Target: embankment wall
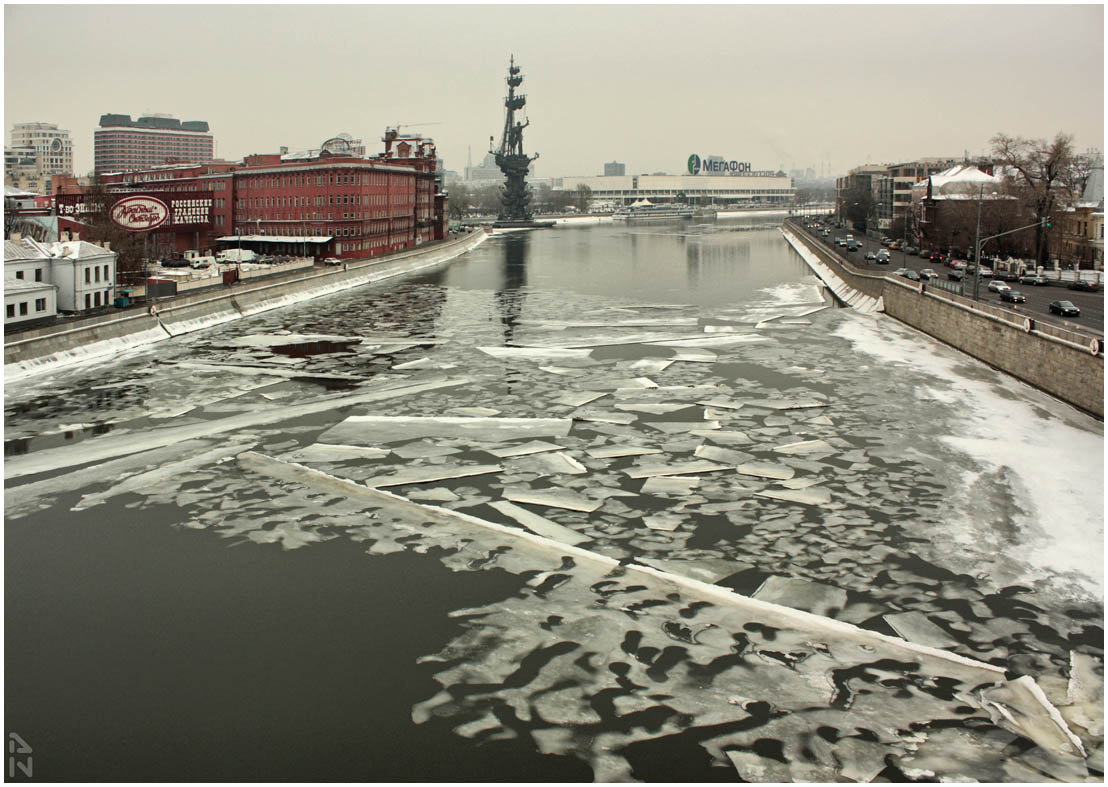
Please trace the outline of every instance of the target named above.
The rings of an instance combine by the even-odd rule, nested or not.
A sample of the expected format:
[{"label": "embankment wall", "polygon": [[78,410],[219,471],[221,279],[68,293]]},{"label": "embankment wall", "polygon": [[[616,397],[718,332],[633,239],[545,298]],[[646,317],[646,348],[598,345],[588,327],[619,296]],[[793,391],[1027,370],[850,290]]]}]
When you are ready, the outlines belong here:
[{"label": "embankment wall", "polygon": [[[1037,325],[1026,316],[995,309],[986,310],[951,294],[894,277],[859,272],[805,231],[799,223],[789,221],[789,229],[808,250],[816,255],[847,283],[870,296],[882,298],[886,314],[1101,419],[1104,415],[1104,366],[1103,343],[1091,336],[1085,337]],[[1096,355],[1090,350],[1094,345],[1100,347]]]},{"label": "embankment wall", "polygon": [[377,260],[349,263],[344,266],[304,272],[296,271],[259,282],[247,282],[185,294],[158,302],[151,308],[112,313],[84,320],[41,327],[5,337],[5,378],[12,379],[27,376],[61,364],[104,356],[125,349],[216,325],[263,311],[434,267],[462,254],[480,244],[488,236],[485,230],[478,231],[426,248],[411,250]]}]

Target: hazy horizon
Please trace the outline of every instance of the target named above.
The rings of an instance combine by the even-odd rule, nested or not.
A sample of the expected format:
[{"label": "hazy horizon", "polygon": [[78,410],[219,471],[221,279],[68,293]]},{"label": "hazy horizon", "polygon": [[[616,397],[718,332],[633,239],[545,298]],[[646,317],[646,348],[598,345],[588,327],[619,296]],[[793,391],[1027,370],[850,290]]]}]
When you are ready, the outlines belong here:
[{"label": "hazy horizon", "polygon": [[70,131],[77,175],[92,169],[92,136],[102,113],[161,114],[208,122],[220,158],[312,148],[341,131],[351,133],[375,153],[386,125],[405,124],[434,139],[446,168],[462,172],[469,154],[477,165],[503,126],[504,79],[511,54],[524,71],[527,153],[539,152],[536,177],[602,174],[604,161],[623,161],[628,173],[681,172],[690,153],[750,162],[754,169],[806,169],[831,176],[859,165],[986,153],[995,133],[1038,138],[1071,133],[1076,151],[1104,147],[1103,5],[861,6],[438,6],[426,5],[344,6],[176,6],[6,5],[4,131],[17,122],[44,121]]}]

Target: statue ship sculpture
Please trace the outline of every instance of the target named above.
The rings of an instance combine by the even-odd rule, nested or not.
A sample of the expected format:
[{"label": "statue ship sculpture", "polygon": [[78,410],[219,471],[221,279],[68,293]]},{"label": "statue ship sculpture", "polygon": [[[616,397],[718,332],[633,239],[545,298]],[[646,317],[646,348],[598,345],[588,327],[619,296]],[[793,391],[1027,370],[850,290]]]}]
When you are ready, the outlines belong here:
[{"label": "statue ship sculpture", "polygon": [[[554,221],[536,222],[529,206],[531,195],[526,178],[531,162],[540,157],[537,153],[532,156],[525,154],[523,144],[523,131],[530,123],[525,119],[522,123],[515,118],[515,113],[523,108],[526,103],[526,95],[516,93],[523,80],[519,67],[514,65],[514,55],[510,59],[509,74],[507,78],[508,94],[505,100],[506,113],[504,127],[499,147],[489,152],[495,154],[495,162],[505,176],[505,183],[501,195],[501,209],[494,227],[515,228],[532,228],[552,226]],[[490,136],[490,149],[494,140]]]}]

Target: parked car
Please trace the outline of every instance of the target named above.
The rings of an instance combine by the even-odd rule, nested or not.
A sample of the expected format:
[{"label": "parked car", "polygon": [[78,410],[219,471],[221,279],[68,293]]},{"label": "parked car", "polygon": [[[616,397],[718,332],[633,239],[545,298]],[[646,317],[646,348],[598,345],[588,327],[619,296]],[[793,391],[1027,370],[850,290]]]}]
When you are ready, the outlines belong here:
[{"label": "parked car", "polygon": [[1021,284],[1029,284],[1038,286],[1047,285],[1047,280],[1041,274],[1033,273],[1029,273],[1019,277],[1018,282]]},{"label": "parked car", "polygon": [[921,281],[922,278],[920,274],[913,270],[907,270],[904,277],[912,281]]},{"label": "parked car", "polygon": [[873,252],[865,252],[864,259],[868,261],[877,260],[877,254]]},{"label": "parked car", "polygon": [[1012,288],[1006,283],[999,280],[991,280],[988,285],[988,290],[990,291],[999,293]]},{"label": "parked car", "polygon": [[1013,303],[1022,303],[1026,302],[1026,298],[1021,292],[1013,290],[1011,288],[1000,291],[1000,297],[1001,301]]},{"label": "parked car", "polygon": [[925,259],[929,259],[932,253],[930,250],[921,249],[918,253],[918,256]]},{"label": "parked car", "polygon": [[342,264],[341,260],[337,258],[332,257],[328,257],[323,260],[325,265],[338,265]]},{"label": "parked car", "polygon": [[926,268],[919,271],[919,275],[921,279],[925,280],[929,280],[937,278],[938,274],[934,270],[930,268]]},{"label": "parked car", "polygon": [[962,281],[964,278],[964,272],[960,269],[955,268],[950,270],[947,275],[949,280],[956,281]]},{"label": "parked car", "polygon": [[880,241],[881,245],[887,247],[892,241],[892,239],[887,237],[882,237]]},{"label": "parked car", "polygon": [[1070,316],[1075,317],[1080,316],[1080,309],[1071,302],[1067,300],[1053,301],[1049,303],[1049,311],[1063,316]]},{"label": "parked car", "polygon": [[892,240],[888,245],[889,250],[899,250],[901,247],[900,241]]},{"label": "parked car", "polygon": [[903,267],[896,270],[893,275],[899,276],[903,276],[910,272],[908,268]]},{"label": "parked car", "polygon": [[905,254],[912,255],[918,255],[919,251],[918,247],[912,246],[910,245],[903,248]]},{"label": "parked car", "polygon": [[1097,292],[1101,289],[1097,283],[1081,279],[1071,282],[1067,287],[1072,290],[1091,292]]}]

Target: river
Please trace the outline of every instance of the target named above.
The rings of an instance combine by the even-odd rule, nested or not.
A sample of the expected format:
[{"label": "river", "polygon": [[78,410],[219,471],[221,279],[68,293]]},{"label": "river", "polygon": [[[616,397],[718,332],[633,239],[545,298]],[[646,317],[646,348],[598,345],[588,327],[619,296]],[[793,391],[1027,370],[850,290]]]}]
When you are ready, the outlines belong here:
[{"label": "river", "polygon": [[576,225],[496,236],[438,271],[299,303],[83,366],[64,367],[5,385],[5,698],[8,727],[32,748],[36,780],[665,781],[1074,780],[1103,775],[1103,424],[890,319],[837,307],[777,229],[781,217],[756,215],[697,225]]}]

